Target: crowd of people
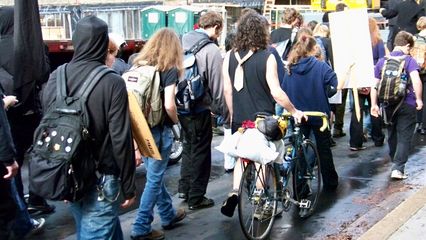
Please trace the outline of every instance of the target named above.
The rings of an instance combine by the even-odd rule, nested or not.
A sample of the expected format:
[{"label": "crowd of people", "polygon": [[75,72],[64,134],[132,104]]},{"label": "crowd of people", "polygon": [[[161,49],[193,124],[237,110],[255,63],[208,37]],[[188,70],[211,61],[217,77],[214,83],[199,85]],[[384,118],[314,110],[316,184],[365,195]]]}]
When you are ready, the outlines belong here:
[{"label": "crowd of people", "polygon": [[[183,153],[177,196],[187,202],[189,210],[199,210],[214,206],[215,202],[206,196],[211,169],[212,115],[226,116],[223,123],[234,132],[247,120],[255,121],[255,113],[279,114],[285,109],[300,123],[303,135],[314,139],[318,147],[324,191],[333,191],[338,188],[339,178],[334,165],[332,147],[336,145],[335,139],[346,135],[343,129],[346,97],[358,94],[360,110],[366,114],[358,118],[353,107],[349,130],[349,151],[359,151],[366,149],[363,145],[369,134],[377,147],[384,145],[383,120],[386,115],[387,140],[392,161],[391,178],[399,180],[407,178],[405,169],[412,137],[417,127],[419,133],[426,134],[425,112],[419,113],[423,108],[425,74],[419,74],[420,66],[410,54],[417,33],[425,36],[426,20],[423,8],[413,0],[408,0],[381,11],[386,18],[397,17],[396,28],[390,35],[387,44],[381,39],[376,21],[370,17],[369,26],[375,78],[374,86],[380,81],[387,55],[405,57],[405,71],[410,79],[407,96],[399,107],[386,108],[379,103],[376,87],[366,87],[357,91],[343,90],[342,104],[329,104],[329,98],[335,94],[338,86],[337,76],[333,69],[333,55],[327,13],[322,22],[303,23],[303,17],[297,10],[290,8],[284,11],[281,27],[270,32],[269,20],[254,10],[244,10],[226,41],[226,52],[223,56],[217,42],[225,26],[221,15],[210,10],[200,17],[197,29],[179,37],[173,30],[166,28],[158,30],[146,43],[140,53],[136,54],[126,64],[118,55],[125,44],[124,40],[108,32],[107,24],[95,16],[86,16],[77,23],[72,38],[75,53],[66,67],[67,91],[72,95],[77,93],[86,75],[102,64],[115,70],[104,75],[86,101],[90,120],[89,130],[94,140],[91,148],[99,179],[81,199],[68,204],[75,220],[78,239],[124,239],[118,216],[120,206],[126,208],[134,203],[136,196],[135,175],[136,167],[142,163],[140,150],[133,140],[126,86],[120,75],[131,67],[146,64],[155,66],[160,75],[160,83],[165,120],[150,129],[163,160],[144,157],[146,181],[131,232],[131,239],[164,239],[164,231],[150,227],[154,218],[154,208],[157,207],[163,229],[172,229],[186,217],[186,210],[174,207],[164,179],[173,139],[171,127],[180,121],[183,133]],[[36,211],[46,214],[54,212],[55,208],[35,193],[29,192],[29,198],[24,197],[20,171],[31,143],[31,137],[43,114],[55,104],[56,70],[36,83],[41,87],[41,108],[23,112],[13,110],[19,99],[0,88],[0,156],[1,167],[0,190],[0,239],[19,238],[43,228],[44,218],[33,219],[30,214]],[[189,114],[179,114],[175,101],[177,84],[184,74],[183,60],[180,56],[205,38],[212,41],[195,54],[198,70],[205,78],[205,94]],[[13,47],[13,8],[1,7],[0,12],[0,48],[3,54],[0,58],[1,68],[13,74],[13,54],[5,54]],[[233,170],[234,177],[233,188],[221,209],[224,215],[232,216],[238,200],[237,192],[242,171],[238,160]],[[328,114],[332,128],[320,132],[321,122],[313,117],[308,119],[302,111],[319,111]],[[343,11],[348,7],[342,3],[336,5],[336,11]],[[407,13],[409,7],[417,10]],[[277,51],[280,44],[285,48]]]}]

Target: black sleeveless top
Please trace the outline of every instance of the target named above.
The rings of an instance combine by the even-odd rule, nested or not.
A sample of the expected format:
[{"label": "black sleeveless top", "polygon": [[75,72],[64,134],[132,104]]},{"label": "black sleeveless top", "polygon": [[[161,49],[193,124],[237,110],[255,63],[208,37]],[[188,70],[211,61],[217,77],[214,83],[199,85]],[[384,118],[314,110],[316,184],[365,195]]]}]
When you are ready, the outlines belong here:
[{"label": "black sleeveless top", "polygon": [[[275,110],[275,102],[270,92],[266,79],[266,68],[267,60],[271,53],[267,49],[262,49],[256,51],[247,61],[243,63],[244,74],[243,87],[239,92],[233,87],[232,97],[233,111],[233,126],[240,126],[244,120],[255,120],[255,113],[260,112],[264,112],[274,114]],[[238,65],[238,64],[233,51],[231,51],[228,71],[232,85],[234,85],[235,71]],[[239,51],[240,58],[242,59],[248,52],[248,51]]]}]

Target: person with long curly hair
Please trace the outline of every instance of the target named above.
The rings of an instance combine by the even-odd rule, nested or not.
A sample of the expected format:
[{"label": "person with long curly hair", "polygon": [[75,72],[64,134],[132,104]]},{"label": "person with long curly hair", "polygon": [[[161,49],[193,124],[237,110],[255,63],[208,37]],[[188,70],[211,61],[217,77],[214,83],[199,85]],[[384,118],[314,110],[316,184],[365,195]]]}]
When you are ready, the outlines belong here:
[{"label": "person with long curly hair", "polygon": [[[161,161],[150,158],[145,158],[144,162],[147,172],[147,179],[141,199],[140,204],[133,227],[131,237],[133,239],[164,239],[164,232],[150,228],[154,217],[154,207],[157,206],[161,220],[163,229],[170,229],[174,227],[176,223],[184,219],[186,215],[184,209],[178,209],[177,211],[173,208],[171,196],[168,192],[163,179],[168,163],[173,140],[171,127],[178,122],[177,111],[175,101],[175,94],[176,84],[178,80],[183,73],[183,65],[182,58],[176,57],[182,55],[183,51],[178,37],[174,31],[167,28],[163,28],[155,33],[148,41],[140,53],[134,60],[135,65],[144,65],[155,66],[160,73],[160,85],[163,89],[164,99],[163,108],[167,114],[163,123],[151,128],[152,134],[159,149],[162,159]],[[136,159],[140,154],[136,148]]]},{"label": "person with long curly hair", "polygon": [[[222,71],[224,76],[224,90],[225,100],[229,110],[231,118],[231,128],[232,132],[236,132],[238,128],[242,126],[243,121],[248,120],[254,121],[256,112],[265,112],[272,115],[275,113],[275,102],[281,105],[295,117],[299,122],[304,116],[303,112],[296,109],[280,86],[277,71],[277,61],[273,54],[268,50],[269,40],[269,33],[266,19],[262,16],[256,13],[248,13],[241,17],[234,42],[233,49],[227,53],[225,57]],[[233,190],[224,204],[221,211],[224,215],[232,217],[238,198],[237,194],[242,172],[240,160],[238,160],[235,166],[234,171]]]}]

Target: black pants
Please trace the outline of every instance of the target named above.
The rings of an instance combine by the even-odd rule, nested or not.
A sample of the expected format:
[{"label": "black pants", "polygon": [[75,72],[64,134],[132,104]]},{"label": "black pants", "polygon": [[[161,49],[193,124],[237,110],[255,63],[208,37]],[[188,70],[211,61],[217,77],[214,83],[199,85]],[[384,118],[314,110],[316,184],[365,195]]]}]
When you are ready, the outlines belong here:
[{"label": "black pants", "polygon": [[[388,135],[389,153],[393,163],[392,170],[398,170],[404,173],[405,165],[408,159],[410,148],[411,143],[414,132],[416,121],[416,110],[414,106],[411,106],[405,103],[404,102],[396,112],[392,119],[392,123],[388,127]],[[389,111],[393,111],[390,108]]]},{"label": "black pants", "polygon": [[[426,110],[424,110],[425,107],[423,107],[423,109],[417,112],[417,122],[420,123],[421,123],[423,129],[426,129]],[[426,74],[421,74],[423,75],[420,75],[422,82],[423,89],[422,94],[422,98],[424,105],[426,102]]]},{"label": "black pants", "polygon": [[189,116],[179,116],[179,120],[182,126],[184,142],[183,143],[183,149],[181,171],[181,178],[179,181],[178,192],[188,194],[188,204],[189,206],[197,204],[201,202],[206,192],[211,170],[211,153],[212,131],[212,122],[211,113],[209,110],[198,114]]},{"label": "black pants", "polygon": [[330,131],[327,129],[322,132],[320,130],[320,126],[306,125],[302,125],[301,129],[304,136],[310,136],[310,132],[313,131],[320,160],[321,174],[323,179],[323,183],[325,188],[335,188],[338,184],[338,175],[335,169],[330,143]]},{"label": "black pants", "polygon": [[348,95],[348,89],[342,89],[342,103],[340,104],[336,104],[335,117],[334,127],[335,133],[339,132],[343,132],[344,120],[345,111],[347,95]]},{"label": "black pants", "polygon": [[[358,94],[359,99],[360,113],[360,121],[358,121],[356,115],[355,106],[352,107],[353,111],[352,112],[350,126],[350,147],[362,147],[363,143],[363,110],[365,101],[368,101],[368,106],[370,106],[370,99],[369,95]],[[383,143],[384,139],[384,135],[382,131],[382,121],[381,117],[375,117],[370,115],[371,119],[372,129],[372,138],[375,143]],[[355,105],[355,101],[354,102]]]},{"label": "black pants", "polygon": [[[11,128],[12,135],[14,142],[16,150],[16,160],[20,167],[18,173],[15,177],[16,185],[19,196],[24,199],[23,185],[21,173],[21,168],[23,165],[26,153],[32,144],[33,140],[33,135],[35,130],[39,124],[41,117],[39,114],[32,114],[28,115],[13,116],[9,117],[9,121]],[[45,202],[43,198],[31,192],[29,194],[29,203],[36,205],[41,205]]]}]

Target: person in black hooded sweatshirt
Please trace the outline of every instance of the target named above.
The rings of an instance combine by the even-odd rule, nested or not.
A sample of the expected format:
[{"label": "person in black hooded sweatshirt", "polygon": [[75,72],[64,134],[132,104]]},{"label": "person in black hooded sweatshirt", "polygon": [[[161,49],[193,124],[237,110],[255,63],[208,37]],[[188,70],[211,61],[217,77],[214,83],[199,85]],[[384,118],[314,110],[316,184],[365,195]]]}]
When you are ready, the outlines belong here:
[{"label": "person in black hooded sweatshirt", "polygon": [[[16,159],[19,166],[23,165],[26,152],[32,143],[32,136],[41,119],[41,113],[40,108],[37,104],[38,100],[37,94],[42,84],[46,82],[48,78],[50,70],[49,64],[41,38],[38,45],[35,40],[32,44],[30,53],[21,40],[23,39],[33,41],[35,36],[32,35],[32,31],[24,31],[17,37],[14,33],[14,20],[16,13],[12,7],[0,7],[0,14],[0,78],[5,79],[5,74],[13,76],[13,82],[6,84],[2,81],[4,91],[6,95],[17,95],[19,102],[16,106],[9,109],[7,115],[11,130],[12,136],[16,150]],[[37,212],[46,214],[54,211],[54,206],[49,204],[42,198],[29,191],[28,208],[29,212]],[[24,197],[23,186],[20,168],[15,178],[16,187],[19,195],[23,201]],[[22,15],[17,16],[22,18]]]},{"label": "person in black hooded sweatshirt", "polygon": [[[135,191],[135,163],[129,113],[127,92],[125,83],[121,77],[115,73],[110,72],[102,77],[89,96],[86,102],[90,121],[89,132],[95,139],[92,150],[95,160],[99,163],[98,172],[104,176],[104,195],[112,196],[109,202],[107,199],[99,200],[96,186],[79,201],[70,203],[72,212],[77,226],[77,239],[123,239],[118,214],[121,201],[124,197],[124,202],[120,206],[127,207],[134,203]],[[108,26],[104,21],[94,16],[88,16],[81,19],[77,24],[72,39],[74,54],[72,59],[66,66],[67,91],[68,95],[75,95],[85,79],[94,68],[105,64],[108,48]],[[42,102],[43,110],[47,110],[55,102],[56,90],[56,72],[53,72],[43,92]],[[118,197],[121,191],[122,198]]]}]

